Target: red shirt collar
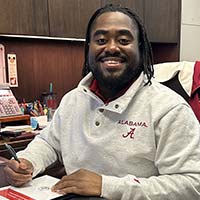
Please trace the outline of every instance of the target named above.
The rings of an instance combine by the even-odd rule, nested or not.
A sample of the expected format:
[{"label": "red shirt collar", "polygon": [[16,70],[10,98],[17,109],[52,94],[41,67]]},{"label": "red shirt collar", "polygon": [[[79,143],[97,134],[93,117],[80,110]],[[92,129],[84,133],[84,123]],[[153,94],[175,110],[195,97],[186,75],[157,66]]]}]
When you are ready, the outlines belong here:
[{"label": "red shirt collar", "polygon": [[107,99],[101,94],[100,89],[98,83],[96,79],[93,79],[90,86],[90,90],[101,99],[104,103],[108,103],[116,99],[124,94],[129,88],[132,84],[132,82],[128,84],[128,86],[124,88],[120,91],[119,91],[117,95],[116,94],[113,98],[109,98]]}]

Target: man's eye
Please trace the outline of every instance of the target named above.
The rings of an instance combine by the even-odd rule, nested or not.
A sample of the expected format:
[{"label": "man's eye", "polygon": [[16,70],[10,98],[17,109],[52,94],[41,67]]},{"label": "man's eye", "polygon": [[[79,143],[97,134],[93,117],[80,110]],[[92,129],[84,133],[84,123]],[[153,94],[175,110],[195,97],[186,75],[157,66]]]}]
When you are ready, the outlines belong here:
[{"label": "man's eye", "polygon": [[119,43],[123,45],[127,45],[131,42],[127,39],[119,39]]},{"label": "man's eye", "polygon": [[98,45],[102,45],[106,43],[106,40],[104,39],[97,39],[96,42]]}]

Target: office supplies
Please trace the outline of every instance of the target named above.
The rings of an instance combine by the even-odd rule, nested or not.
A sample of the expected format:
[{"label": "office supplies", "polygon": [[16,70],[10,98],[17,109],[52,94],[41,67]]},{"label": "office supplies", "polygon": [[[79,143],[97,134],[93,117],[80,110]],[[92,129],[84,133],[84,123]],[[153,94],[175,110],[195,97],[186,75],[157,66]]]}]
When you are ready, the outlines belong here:
[{"label": "office supplies", "polygon": [[57,97],[56,93],[52,93],[54,92],[50,93],[43,93],[44,103],[47,107],[48,110],[47,114],[48,116],[48,120],[49,122],[52,118],[55,111],[57,107]]},{"label": "office supplies", "polygon": [[1,128],[1,132],[7,131],[16,132],[21,132],[19,131],[24,132],[30,132],[34,130],[32,129],[31,125],[17,125],[15,126],[7,126],[3,128]]},{"label": "office supplies", "polygon": [[[1,188],[0,187],[0,199],[2,198],[1,197],[5,197],[9,200],[58,200],[69,200],[67,199],[76,200],[105,200],[104,198],[91,196],[92,197],[81,196],[83,195],[72,194],[62,195],[51,191],[52,186],[56,184],[56,183],[60,180],[56,178],[48,175],[45,175],[34,179],[28,183],[21,187],[8,186]],[[9,198],[9,195],[13,194],[12,198]]]},{"label": "office supplies", "polygon": [[9,84],[0,84],[0,117],[5,117],[15,115],[20,115],[24,114],[22,113],[20,108],[17,102],[17,101],[8,85]]},{"label": "office supplies", "polygon": [[8,150],[10,154],[14,159],[20,163],[20,161],[17,157],[16,153],[12,147],[13,146],[11,146],[6,143],[5,142],[5,146]]},{"label": "office supplies", "polygon": [[8,189],[0,190],[0,200],[37,200],[32,198],[31,198],[14,190],[9,188]]},{"label": "office supplies", "polygon": [[36,117],[30,117],[31,126],[33,130],[34,130],[38,129],[39,125],[37,120]]}]

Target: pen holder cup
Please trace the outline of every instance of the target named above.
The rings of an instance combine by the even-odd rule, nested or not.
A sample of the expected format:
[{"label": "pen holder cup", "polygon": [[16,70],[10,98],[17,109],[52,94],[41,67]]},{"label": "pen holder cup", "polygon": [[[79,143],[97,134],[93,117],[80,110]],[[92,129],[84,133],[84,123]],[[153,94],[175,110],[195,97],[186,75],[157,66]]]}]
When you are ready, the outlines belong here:
[{"label": "pen holder cup", "polygon": [[47,106],[48,110],[48,120],[49,122],[52,118],[55,111],[57,107],[57,97],[56,93],[44,93],[42,94],[43,98],[43,104]]}]

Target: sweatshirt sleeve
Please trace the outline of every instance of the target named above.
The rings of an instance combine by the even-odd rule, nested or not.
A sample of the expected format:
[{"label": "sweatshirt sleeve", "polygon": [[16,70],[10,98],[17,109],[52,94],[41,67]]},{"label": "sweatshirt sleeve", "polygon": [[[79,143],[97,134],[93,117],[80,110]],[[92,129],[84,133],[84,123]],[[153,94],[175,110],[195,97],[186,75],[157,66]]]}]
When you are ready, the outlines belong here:
[{"label": "sweatshirt sleeve", "polygon": [[[110,200],[165,200],[199,200],[200,198],[200,185],[199,187],[200,175],[198,174],[183,174],[185,175],[177,174],[172,175],[167,175],[153,176],[149,178],[137,178],[132,175],[128,175],[124,177],[105,176],[104,174],[102,177],[102,192],[101,196],[106,198]],[[139,181],[135,181],[136,178]]]},{"label": "sweatshirt sleeve", "polygon": [[32,163],[34,168],[33,177],[40,173],[41,173],[49,166],[55,162],[60,158],[60,154],[59,135],[59,127],[58,129],[59,123],[59,118],[58,113],[59,111],[57,110],[54,115],[57,115],[57,117],[54,116],[52,120],[45,129],[42,130],[40,134],[35,137],[33,141],[30,142],[26,149],[17,153],[18,157],[27,159],[28,160]]},{"label": "sweatshirt sleeve", "polygon": [[160,175],[147,177],[136,177],[134,175],[127,175],[123,177],[118,177],[102,175],[102,196],[110,200],[163,200],[200,200],[200,130],[198,121],[196,120],[192,111],[186,106],[179,106],[171,110],[158,121],[155,128],[156,141],[157,145],[156,150],[156,155],[154,163],[158,170],[159,174]]},{"label": "sweatshirt sleeve", "polygon": [[30,143],[29,144],[26,149],[17,153],[18,157],[26,159],[31,162],[34,168],[33,177],[34,177],[38,174],[43,172],[48,166],[54,163],[57,159],[57,155],[53,148],[42,138],[40,136],[36,136],[36,138]]}]

